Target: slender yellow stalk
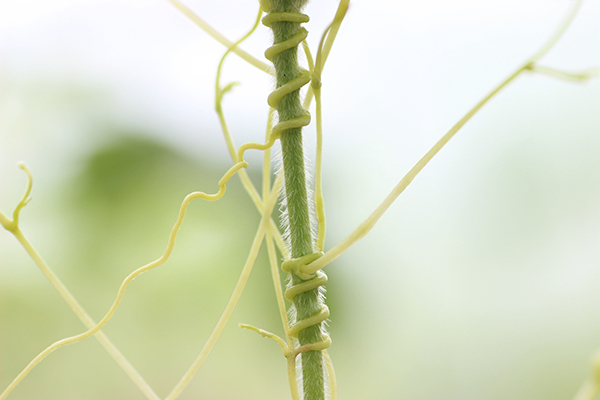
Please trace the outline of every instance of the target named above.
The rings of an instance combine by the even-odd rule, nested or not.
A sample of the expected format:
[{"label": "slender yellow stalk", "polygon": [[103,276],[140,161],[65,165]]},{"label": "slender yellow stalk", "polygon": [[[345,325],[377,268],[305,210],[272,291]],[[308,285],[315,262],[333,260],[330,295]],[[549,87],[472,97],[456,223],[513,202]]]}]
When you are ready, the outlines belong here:
[{"label": "slender yellow stalk", "polygon": [[225,308],[214,329],[197,358],[172,390],[165,400],[173,400],[177,398],[189,383],[195,374],[199,369],[213,348],[226,325],[238,302],[244,289],[254,265],[264,238],[269,228],[269,224],[271,213],[276,202],[277,196],[276,194],[270,197],[267,201],[260,224],[252,245],[246,262],[231,296]]},{"label": "slender yellow stalk", "polygon": [[271,275],[273,279],[273,285],[275,288],[275,296],[277,299],[277,305],[279,308],[279,313],[285,334],[285,339],[287,344],[290,349],[294,348],[294,341],[290,332],[290,323],[287,316],[287,312],[285,308],[285,302],[282,289],[281,288],[281,282],[279,274],[279,270],[277,260],[277,255],[275,252],[275,247],[273,243],[273,238],[271,230],[267,234],[267,250],[269,254],[269,263],[271,266]]},{"label": "slender yellow stalk", "polygon": [[0,223],[4,228],[8,230],[6,227],[8,227],[11,225],[12,221],[4,214],[0,211]]},{"label": "slender yellow stalk", "polygon": [[[315,209],[318,225],[316,247],[316,252],[323,252],[325,244],[326,222],[324,200],[322,185],[322,165],[323,143],[322,114],[321,91],[321,77],[325,61],[323,49],[325,40],[334,25],[340,25],[345,15],[345,9],[329,26],[325,31],[320,41],[317,53],[316,61],[312,67],[312,72],[311,87],[315,96],[316,108],[316,136],[317,140],[316,149],[315,178]],[[309,59],[309,65],[312,65],[312,56]]]},{"label": "slender yellow stalk", "polygon": [[239,169],[247,167],[247,163],[241,162],[231,167],[224,175],[219,182],[219,191],[214,194],[208,194],[201,192],[195,192],[186,196],[181,205],[178,217],[169,237],[167,248],[162,256],[156,260],[146,265],[135,270],[124,279],[118,291],[115,299],[109,310],[105,315],[94,327],[83,333],[57,341],[38,354],[11,383],[0,396],[0,400],[4,400],[14,389],[31,371],[35,366],[53,351],[63,346],[75,343],[85,339],[97,333],[113,316],[124,295],[127,286],[139,275],[164,263],[169,257],[173,250],[177,233],[182,224],[188,206],[194,199],[199,198],[210,201],[214,201],[220,199],[224,194],[226,189],[225,185],[228,181]]},{"label": "slender yellow stalk", "polygon": [[[336,11],[332,24],[327,28],[325,33],[327,37],[322,47],[323,49],[323,53],[321,65],[321,72],[324,67],[340,28],[348,9],[350,0],[341,0]],[[309,109],[313,96],[314,96],[313,87],[311,86],[307,92],[303,104],[304,109]]]},{"label": "slender yellow stalk", "polygon": [[[209,35],[226,47],[232,47],[233,43],[189,9],[178,0],[169,0],[172,4]],[[236,47],[233,52],[251,65],[273,76],[273,71],[271,67],[265,63],[257,59],[238,47]]]},{"label": "slender yellow stalk", "polygon": [[573,400],[593,400],[597,399],[598,395],[600,392],[600,382],[592,378],[590,378],[584,382],[584,383],[577,393]]},{"label": "slender yellow stalk", "polygon": [[552,68],[544,66],[536,65],[532,65],[529,69],[533,72],[541,73],[555,78],[574,81],[585,81],[595,77],[600,77],[600,68],[589,68],[584,70],[576,71],[565,71]]},{"label": "slender yellow stalk", "polygon": [[[294,345],[289,326],[290,326],[286,311],[286,307],[282,290],[276,253],[270,230],[267,234],[267,247],[275,291],[280,315],[284,329],[286,341],[288,349],[292,349]],[[292,398],[294,400],[300,399],[298,392],[295,358],[288,357],[287,361],[288,377]]]},{"label": "slender yellow stalk", "polygon": [[[269,197],[271,190],[271,148],[264,151],[263,157],[262,186],[263,194],[263,198]],[[273,124],[273,119],[275,111],[273,107],[269,107],[269,110],[267,120],[267,124],[265,134],[265,140],[268,140],[272,130]],[[276,229],[275,234],[280,236],[280,232]]]},{"label": "slender yellow stalk", "polygon": [[31,200],[29,196],[32,190],[33,180],[31,172],[27,166],[23,163],[19,163],[17,166],[25,172],[27,178],[27,182],[26,189],[22,197],[15,208],[13,212],[13,219],[12,221],[5,215],[0,211],[0,223],[4,229],[10,232],[13,232],[18,229],[19,225],[19,219],[21,210],[28,204]]},{"label": "slender yellow stalk", "polygon": [[[43,259],[33,246],[24,235],[19,226],[19,220],[20,212],[25,205],[28,204],[33,182],[31,172],[25,164],[21,163],[19,167],[24,170],[27,176],[27,186],[24,195],[14,210],[12,221],[0,211],[0,222],[3,227],[12,233],[33,261],[40,269],[75,314],[88,329],[92,329],[96,324]],[[102,331],[98,331],[94,336],[107,351],[142,392],[149,400],[159,400],[159,398],[149,385],[137,371]]]},{"label": "slender yellow stalk", "polygon": [[[19,228],[13,234],[34,262],[40,269],[76,315],[88,329],[92,329],[96,324],[54,273],[31,244],[26,238]],[[135,384],[149,400],[159,400],[158,396],[144,379],[102,331],[98,331],[94,336],[119,365]]]},{"label": "slender yellow stalk", "polygon": [[311,263],[301,268],[301,272],[307,274],[311,274],[322,268],[340,256],[350,248],[355,243],[367,234],[374,226],[381,217],[424,167],[467,122],[499,91],[525,70],[525,66],[522,66],[513,73],[476,105],[437,142],[417,163],[400,181],[392,191],[367,219],[356,228],[353,232],[327,252],[322,257]]},{"label": "slender yellow stalk", "polygon": [[324,357],[327,370],[328,374],[329,382],[330,400],[337,400],[337,384],[335,372],[332,360],[327,350],[324,350]]},{"label": "slender yellow stalk", "polygon": [[334,17],[333,22],[330,27],[329,32],[323,46],[322,56],[322,60],[321,71],[324,66],[332,48],[342,23],[348,10],[349,6],[350,0],[341,0],[339,4]]},{"label": "slender yellow stalk", "polygon": [[600,351],[597,350],[592,358],[591,372],[589,377],[584,383],[579,390],[573,400],[595,400],[600,393]]},{"label": "slender yellow stalk", "polygon": [[[235,84],[230,84],[223,88],[220,86],[220,79],[224,62],[227,57],[230,53],[235,51],[241,43],[254,33],[260,21],[262,11],[259,7],[258,15],[252,28],[240,39],[234,43],[232,43],[221,59],[218,66],[215,82],[215,108],[230,155],[235,164],[240,160],[236,151],[234,141],[230,133],[225,117],[222,106],[223,97]],[[256,188],[245,170],[240,170],[239,175],[243,186],[257,208],[261,213],[264,206],[263,202]],[[275,229],[275,239],[277,244],[281,251],[285,251],[285,245],[280,233],[276,228],[275,222],[271,219],[270,226]],[[269,137],[273,110],[270,110],[267,126],[267,138]],[[270,147],[265,150],[265,159],[269,161],[265,167],[270,169]],[[268,195],[263,194],[263,198],[267,198]]]},{"label": "slender yellow stalk", "polygon": [[[317,141],[316,146],[315,175],[315,191],[314,195],[316,220],[318,228],[315,249],[318,252],[322,252],[324,248],[324,244],[326,228],[326,224],[324,202],[322,187],[322,158],[323,142],[322,119],[321,96],[320,88],[322,83],[320,79],[322,68],[321,64],[318,70],[315,67],[315,61],[305,39],[302,43],[302,47],[305,54],[308,66],[311,73],[311,84],[310,88],[316,100],[316,137]],[[318,58],[325,37],[330,28],[328,28],[322,38],[317,57]],[[306,104],[302,106],[306,108],[311,104]]]},{"label": "slender yellow stalk", "polygon": [[[16,208],[12,221],[0,211],[0,225],[11,232],[84,324],[89,330],[81,334],[58,341],[44,350],[23,370],[0,396],[3,400],[42,359],[59,347],[80,341],[94,335],[150,400],[160,399],[119,351],[100,330],[114,314],[129,283],[137,276],[164,263],[172,252],[177,232],[182,223],[187,207],[192,200],[199,198],[211,201],[220,199],[225,194],[225,183],[238,171],[243,185],[261,214],[261,220],[247,259],[230,298],[214,329],[197,358],[165,400],[173,400],[179,396],[211,352],[238,303],[255,263],[263,241],[267,241],[267,248],[278,305],[285,332],[285,341],[272,333],[246,325],[263,336],[275,339],[282,348],[287,359],[288,374],[293,400],[299,399],[296,377],[296,356],[302,353],[314,353],[323,351],[323,360],[329,376],[331,399],[337,399],[337,387],[331,358],[325,349],[332,343],[325,333],[321,341],[308,343],[294,349],[293,337],[306,328],[321,323],[323,314],[329,315],[326,307],[290,328],[279,276],[275,243],[289,260],[290,255],[271,216],[281,184],[281,178],[271,185],[270,148],[285,130],[299,128],[283,120],[274,130],[270,121],[274,111],[270,108],[265,143],[246,143],[236,150],[234,142],[228,129],[222,107],[222,97],[234,85],[220,86],[221,67],[228,53],[233,52],[252,65],[272,75],[272,68],[239,48],[239,44],[256,29],[262,13],[260,9],[255,24],[250,32],[233,44],[178,0],[168,0],[210,35],[228,48],[219,65],[216,82],[216,97],[215,106],[231,157],[235,163],[219,182],[219,191],[213,195],[197,192],[187,195],[181,206],[177,220],[171,232],[165,253],[155,261],[137,269],[125,278],[110,309],[100,322],[95,323],[46,264],[23,234],[18,225],[20,210],[27,204],[32,182],[29,182],[25,195]],[[314,274],[322,274],[319,270],[338,257],[369,232],[392,204],[420,172],[447,143],[491,98],[525,71],[537,72],[562,79],[583,80],[600,75],[598,68],[574,72],[567,72],[537,65],[538,61],[556,44],[574,18],[583,1],[577,0],[564,21],[541,48],[478,103],[439,140],[401,180],[376,210],[345,239],[312,263],[298,264],[298,269],[292,271],[300,278]],[[303,104],[308,107],[315,96],[317,127],[317,154],[315,180],[315,198],[318,228],[315,253],[305,254],[308,250],[293,247],[296,261],[303,257],[316,255],[324,249],[325,231],[325,219],[322,186],[322,146],[321,74],[349,4],[349,0],[341,0],[334,20],[323,35],[315,61],[306,42],[302,41],[313,81]],[[264,150],[262,198],[244,169],[249,165],[242,158],[247,149]],[[596,364],[593,376],[584,383],[574,400],[594,400],[600,391],[600,375]],[[269,104],[277,104],[286,94],[275,91],[269,100]],[[308,78],[301,74],[288,84],[293,85],[297,79],[295,92]],[[295,123],[308,124],[308,114],[295,118]],[[271,5],[270,0],[259,0],[267,12]],[[323,391],[319,388],[311,398],[319,398]],[[274,23],[307,21],[281,20],[273,19]]]},{"label": "slender yellow stalk", "polygon": [[289,348],[293,348],[293,339],[290,330],[290,326],[288,318],[281,284],[277,258],[273,241],[272,233],[270,230],[267,234],[267,247],[271,269],[272,277],[276,294],[276,297],[281,318],[285,334],[287,344]]},{"label": "slender yellow stalk", "polygon": [[523,72],[531,69],[533,65],[555,45],[571,23],[581,5],[582,1],[578,0],[563,21],[543,46],[487,95],[481,100],[439,140],[417,163],[400,181],[392,191],[367,219],[362,223],[348,236],[318,259],[310,264],[304,266],[299,270],[306,275],[314,273],[336,259],[370,231],[381,217],[418,174],[429,162],[468,121],[494,96]]},{"label": "slender yellow stalk", "polygon": [[165,400],[173,400],[177,398],[189,383],[204,362],[215,345],[235,308],[244,289],[257,257],[268,226],[268,220],[263,219],[260,226],[255,236],[248,258],[232,294],[226,306],[213,331],[196,359],[180,380],[175,386]]},{"label": "slender yellow stalk", "polygon": [[534,63],[538,61],[550,51],[563,35],[570,25],[577,14],[584,0],[575,0],[573,5],[571,9],[559,25],[547,40],[533,56],[528,60],[528,64]]}]

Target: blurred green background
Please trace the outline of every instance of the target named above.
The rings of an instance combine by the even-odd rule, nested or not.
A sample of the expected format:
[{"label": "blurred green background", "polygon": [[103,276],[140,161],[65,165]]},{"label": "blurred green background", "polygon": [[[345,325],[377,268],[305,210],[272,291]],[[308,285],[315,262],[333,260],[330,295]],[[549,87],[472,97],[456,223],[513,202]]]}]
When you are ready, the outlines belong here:
[{"label": "blurred green background", "polygon": [[[526,73],[486,106],[429,165],[367,237],[327,269],[332,349],[341,399],[503,399],[554,400],[571,398],[587,375],[590,356],[600,341],[600,81],[578,85]],[[10,214],[24,187],[24,175],[15,166],[25,160],[34,173],[33,201],[22,211],[22,230],[83,306],[97,321],[107,310],[123,277],[161,255],[183,196],[194,190],[216,192],[218,179],[231,165],[213,108],[214,73],[223,49],[165,1],[54,0],[0,1],[0,209]],[[376,206],[421,155],[473,105],[545,41],[572,3],[565,1],[358,1],[353,2],[323,77],[325,145],[324,186],[328,225],[328,249],[351,232]],[[222,201],[192,203],[169,262],[132,282],[118,311],[104,331],[163,398],[196,357],[226,304],[249,249],[260,218],[235,177]],[[180,399],[289,399],[284,359],[277,344],[236,326],[240,321],[282,334],[266,257],[262,252],[242,299],[220,341]],[[36,355],[54,341],[83,331],[82,325],[8,232],[0,232],[0,390]],[[144,398],[94,338],[52,352],[12,394],[11,399],[140,399]],[[243,82],[225,99],[225,109],[236,143],[263,140],[271,79],[231,56],[223,80]],[[547,66],[576,70],[600,65],[600,1],[586,1],[570,30],[542,63]],[[230,38],[238,37],[253,24],[256,2],[190,0],[187,4]],[[314,49],[337,4],[331,0],[310,3],[310,43]],[[244,47],[260,59],[271,38],[263,26]],[[261,157],[254,151],[249,172],[258,186]],[[306,130],[309,153],[314,152],[314,126]]]}]

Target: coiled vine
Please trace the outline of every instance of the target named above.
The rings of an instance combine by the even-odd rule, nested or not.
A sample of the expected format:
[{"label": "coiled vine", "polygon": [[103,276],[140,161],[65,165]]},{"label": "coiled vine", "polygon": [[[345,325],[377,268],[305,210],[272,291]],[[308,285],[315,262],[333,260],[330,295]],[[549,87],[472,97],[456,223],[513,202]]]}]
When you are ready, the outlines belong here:
[{"label": "coiled vine", "polygon": [[[149,385],[108,339],[101,330],[113,316],[129,285],[135,277],[164,263],[174,249],[175,239],[189,204],[196,199],[215,201],[224,196],[227,182],[237,173],[262,216],[253,244],[235,289],[216,326],[197,358],[165,399],[174,400],[181,394],[210,352],[231,316],[245,286],[264,240],[267,248],[284,328],[286,340],[270,332],[244,324],[240,325],[278,342],[288,362],[288,373],[293,400],[299,399],[296,377],[296,360],[301,354],[302,390],[304,400],[324,400],[327,391],[325,381],[328,376],[331,398],[336,399],[336,386],[332,364],[326,349],[333,343],[323,327],[330,313],[324,302],[323,287],[328,281],[322,268],[342,254],[367,233],[422,169],[474,114],[502,89],[524,72],[538,72],[561,78],[583,80],[599,75],[598,68],[569,74],[537,64],[557,41],[570,23],[582,3],[578,0],[562,25],[541,49],[527,60],[485,97],[442,137],[404,177],[375,211],[341,242],[324,253],[324,233],[325,225],[320,178],[321,151],[317,151],[315,186],[316,218],[319,230],[315,238],[311,229],[310,192],[307,187],[302,136],[302,128],[312,121],[307,109],[314,95],[317,115],[317,148],[322,144],[320,101],[321,72],[350,1],[342,0],[332,24],[325,31],[314,62],[305,41],[309,33],[300,25],[309,21],[309,17],[301,11],[307,0],[262,0],[254,27],[241,39],[234,43],[228,42],[177,0],[168,0],[228,48],[219,65],[216,82],[215,106],[233,163],[218,183],[219,190],[215,193],[193,192],[184,198],[164,252],[158,259],[135,270],[124,279],[109,310],[96,324],[57,278],[25,237],[19,226],[20,211],[29,202],[32,180],[30,170],[21,164],[29,179],[26,192],[14,211],[12,220],[0,211],[0,225],[18,240],[88,329],[84,332],[55,342],[34,358],[0,395],[0,400],[5,399],[41,360],[53,351],[92,336],[96,337],[149,400],[160,399]],[[268,125],[265,143],[247,143],[235,148],[226,124],[221,105],[222,97],[233,85],[220,86],[221,67],[227,55],[233,52],[264,72],[273,73],[269,66],[239,49],[238,45],[257,28],[263,12],[268,12],[261,22],[273,30],[274,44],[265,51],[265,57],[274,64],[276,88],[268,97],[267,102],[271,109],[269,117],[276,109],[279,121],[274,126]],[[245,171],[248,166],[243,154],[250,149],[264,150],[265,154],[263,193],[259,194]],[[576,400],[591,400],[600,390],[600,363],[595,359],[593,374],[577,395]],[[270,149],[279,138],[282,149],[282,178],[270,185]],[[286,234],[282,235],[270,218],[281,188],[286,206]],[[280,267],[290,275],[290,282],[284,295],[279,285],[277,246],[285,259]],[[298,48],[301,44],[304,48],[310,70],[302,69],[298,62]],[[294,304],[295,320],[289,323],[283,297]],[[311,84],[303,103],[300,98],[300,88]]]}]

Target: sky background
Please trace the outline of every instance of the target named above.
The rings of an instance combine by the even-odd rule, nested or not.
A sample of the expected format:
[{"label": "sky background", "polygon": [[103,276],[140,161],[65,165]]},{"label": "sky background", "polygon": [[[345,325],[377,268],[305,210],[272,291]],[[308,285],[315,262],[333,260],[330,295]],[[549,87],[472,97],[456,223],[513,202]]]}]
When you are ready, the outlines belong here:
[{"label": "sky background", "polygon": [[[478,113],[421,173],[368,236],[327,268],[333,357],[341,399],[506,399],[547,400],[570,399],[587,375],[590,356],[600,342],[600,80],[580,84],[524,73]],[[161,255],[182,197],[192,190],[217,191],[216,182],[231,164],[214,110],[214,75],[224,49],[165,0],[34,0],[14,2],[0,0],[0,210],[9,215],[22,193],[25,179],[16,162],[25,161],[34,173],[33,200],[21,216],[21,228],[83,306],[96,319],[103,317],[125,275]],[[543,44],[569,9],[570,1],[358,1],[353,1],[323,75],[324,188],[328,227],[326,247],[331,248],[364,220],[415,162],[466,112]],[[251,244],[259,216],[235,178],[219,203],[193,203],[169,263],[136,279],[105,331],[162,398],[196,357],[227,301]],[[284,360],[277,345],[236,326],[243,321],[282,334],[264,253],[220,342],[180,399],[289,399]],[[81,332],[83,327],[9,233],[0,233],[0,386],[2,390],[37,353],[58,339]],[[9,398],[16,399],[143,399],[142,395],[93,338],[54,352],[35,369]],[[225,99],[224,108],[235,143],[263,140],[271,78],[232,55],[225,66],[223,82],[241,82]],[[600,66],[600,0],[586,0],[570,29],[540,64],[569,71]],[[257,13],[257,2],[236,0],[188,0],[186,4],[231,40],[250,29]],[[312,1],[307,8],[310,46],[314,49],[338,6],[334,0]],[[261,60],[272,35],[262,26],[243,48]],[[261,156],[249,153],[250,173],[258,186]],[[308,153],[314,154],[314,124],[306,130]]]}]

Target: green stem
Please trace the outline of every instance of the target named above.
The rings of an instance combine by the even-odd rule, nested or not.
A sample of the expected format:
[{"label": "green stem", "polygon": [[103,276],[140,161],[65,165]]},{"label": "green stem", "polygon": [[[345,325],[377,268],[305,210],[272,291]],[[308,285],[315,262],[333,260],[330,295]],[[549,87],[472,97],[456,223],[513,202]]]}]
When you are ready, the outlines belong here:
[{"label": "green stem", "polygon": [[[314,252],[314,242],[311,231],[309,206],[301,128],[293,128],[281,132],[281,140],[289,232],[292,258],[298,258]],[[322,351],[307,351],[302,354],[303,391],[305,400],[323,400],[325,396],[324,383],[324,365]],[[297,45],[274,55],[273,61],[276,71],[277,89],[301,75],[301,69],[298,63]],[[306,319],[320,312],[323,300],[318,288],[295,296],[294,301],[297,321]],[[277,105],[280,123],[301,117],[305,112],[301,104],[299,90],[295,90],[281,98]],[[300,31],[300,22],[281,21],[270,24],[274,34],[274,44],[281,43],[288,40]],[[299,13],[306,0],[271,0],[271,13]],[[311,326],[299,332],[298,339],[301,345],[316,343],[322,341],[322,323]],[[293,285],[303,282],[301,278],[292,273],[291,281]]]}]

